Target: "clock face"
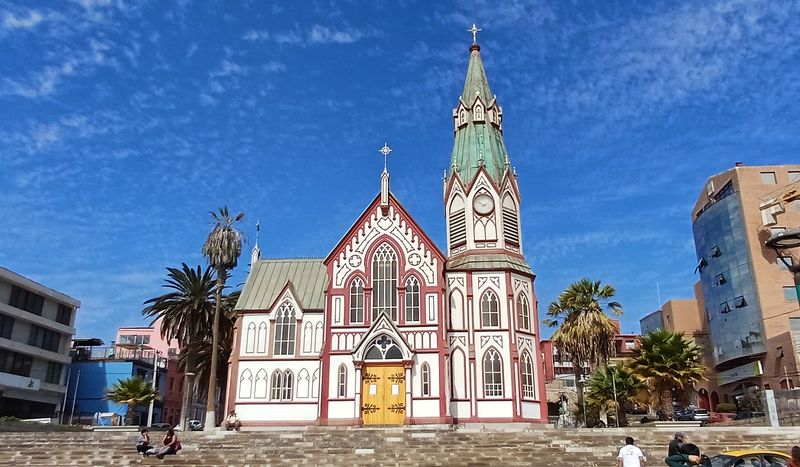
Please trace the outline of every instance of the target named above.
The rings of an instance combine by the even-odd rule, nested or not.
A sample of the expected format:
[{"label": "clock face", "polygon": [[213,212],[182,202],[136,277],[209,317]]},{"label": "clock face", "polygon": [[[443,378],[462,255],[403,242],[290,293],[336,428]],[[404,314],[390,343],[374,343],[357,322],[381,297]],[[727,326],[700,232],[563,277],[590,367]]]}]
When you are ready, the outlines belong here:
[{"label": "clock face", "polygon": [[494,208],[494,201],[492,197],[486,194],[480,194],[474,198],[473,203],[474,210],[479,214],[484,215],[488,214],[492,212]]}]

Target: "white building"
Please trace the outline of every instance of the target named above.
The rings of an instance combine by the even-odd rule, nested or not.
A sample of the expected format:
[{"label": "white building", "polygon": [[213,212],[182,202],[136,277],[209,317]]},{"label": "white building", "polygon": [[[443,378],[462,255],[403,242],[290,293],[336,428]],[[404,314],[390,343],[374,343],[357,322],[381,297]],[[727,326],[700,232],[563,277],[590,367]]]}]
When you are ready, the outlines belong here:
[{"label": "white building", "polygon": [[534,276],[523,255],[519,217],[520,196],[516,176],[509,163],[502,136],[502,110],[487,83],[478,44],[472,44],[465,88],[453,113],[455,142],[444,190],[447,230],[447,255],[438,248],[390,192],[388,172],[382,174],[381,191],[325,259],[261,260],[255,247],[252,268],[236,308],[239,312],[228,384],[227,409],[237,411],[245,426],[301,424],[413,424],[483,422],[547,422],[547,416],[538,340],[537,302],[533,287]]},{"label": "white building", "polygon": [[62,403],[65,395],[67,370],[70,362],[69,352],[71,340],[75,330],[73,326],[76,311],[80,302],[62,293],[53,290],[0,266],[0,397],[0,416],[14,416],[20,418],[45,418],[58,417],[62,410]]}]

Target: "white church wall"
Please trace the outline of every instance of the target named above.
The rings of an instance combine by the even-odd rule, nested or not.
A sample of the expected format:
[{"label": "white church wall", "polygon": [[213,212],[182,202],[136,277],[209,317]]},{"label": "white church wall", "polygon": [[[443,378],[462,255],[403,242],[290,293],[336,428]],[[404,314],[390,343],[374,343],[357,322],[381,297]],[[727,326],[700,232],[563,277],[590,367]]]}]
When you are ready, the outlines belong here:
[{"label": "white church wall", "polygon": [[521,402],[521,413],[523,418],[529,418],[538,419],[542,416],[540,403],[528,402]]},{"label": "white church wall", "polygon": [[271,404],[236,404],[236,411],[242,421],[245,422],[251,421],[255,422],[264,421],[268,422],[272,421],[276,422],[283,421],[313,421],[317,419],[317,403],[301,404]]},{"label": "white church wall", "polygon": [[481,418],[509,418],[513,417],[513,403],[510,401],[478,401],[477,406],[477,416]]},{"label": "white church wall", "polygon": [[330,374],[328,380],[328,390],[331,400],[338,399],[342,399],[339,395],[338,378],[340,365],[344,365],[347,371],[346,386],[346,394],[343,398],[353,398],[355,395],[356,379],[355,368],[352,360],[352,356],[348,355],[331,355],[329,369]]},{"label": "white church wall", "polygon": [[350,419],[357,418],[359,415],[355,406],[355,401],[351,400],[330,400],[328,407],[328,417],[331,419]]},{"label": "white church wall", "polygon": [[468,401],[462,401],[458,402],[454,401],[451,401],[450,406],[450,412],[452,417],[457,418],[469,418],[471,413],[470,408],[471,403]]},{"label": "white church wall", "polygon": [[413,417],[439,417],[439,399],[430,400],[426,400],[412,399],[412,411]]},{"label": "white church wall", "polygon": [[[313,375],[320,365],[319,361],[302,360],[288,361],[280,361],[266,360],[252,361],[240,360],[238,369],[236,402],[247,401],[270,400],[271,380],[273,373],[277,370],[283,372],[287,370],[291,371],[293,377],[292,390],[292,401],[298,399],[317,399],[309,387],[308,392],[301,386],[299,376]],[[311,376],[308,383],[313,383]]]},{"label": "white church wall", "polygon": [[[434,353],[418,353],[416,356],[416,361],[413,366],[412,373],[412,397],[438,397],[440,388],[439,381],[439,365],[438,354]],[[422,366],[427,363],[429,370],[430,392],[427,396],[422,394]]]},{"label": "white church wall", "polygon": [[267,355],[270,336],[269,332],[270,326],[269,315],[265,313],[247,314],[243,316],[240,337],[240,347],[242,355]]}]

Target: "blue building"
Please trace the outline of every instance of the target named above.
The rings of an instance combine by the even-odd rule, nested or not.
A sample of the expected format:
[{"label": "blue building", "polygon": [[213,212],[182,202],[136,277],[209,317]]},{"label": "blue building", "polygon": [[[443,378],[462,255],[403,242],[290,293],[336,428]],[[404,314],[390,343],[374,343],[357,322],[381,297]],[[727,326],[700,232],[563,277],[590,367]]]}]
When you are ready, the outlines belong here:
[{"label": "blue building", "polygon": [[[102,347],[103,343],[98,339],[75,339],[73,342],[74,354],[69,376],[66,410],[67,418],[89,424],[96,413],[114,413],[124,416],[127,412],[127,406],[107,400],[105,396],[110,388],[118,381],[138,376],[151,383],[153,377],[154,355],[152,351],[137,349],[126,349],[119,347]],[[166,371],[163,358],[158,367],[157,387],[162,400],[165,394]],[[149,406],[139,406],[136,411],[133,422],[143,425],[147,424]],[[163,403],[160,399],[154,403],[153,423],[160,422]]]}]

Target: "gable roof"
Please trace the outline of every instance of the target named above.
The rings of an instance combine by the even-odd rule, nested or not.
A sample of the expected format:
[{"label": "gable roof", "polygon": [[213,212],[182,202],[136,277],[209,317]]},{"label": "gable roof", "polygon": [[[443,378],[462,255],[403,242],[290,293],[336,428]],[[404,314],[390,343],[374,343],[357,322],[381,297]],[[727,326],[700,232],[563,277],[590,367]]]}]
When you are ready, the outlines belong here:
[{"label": "gable roof", "polygon": [[321,258],[304,258],[300,259],[274,259],[260,260],[253,264],[249,273],[240,297],[234,310],[265,310],[269,308],[283,291],[287,283],[291,283],[302,308],[306,310],[322,310],[324,305],[324,291],[327,284],[326,269]]}]

